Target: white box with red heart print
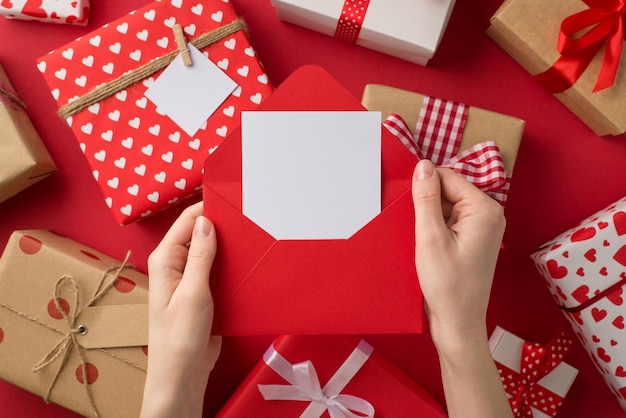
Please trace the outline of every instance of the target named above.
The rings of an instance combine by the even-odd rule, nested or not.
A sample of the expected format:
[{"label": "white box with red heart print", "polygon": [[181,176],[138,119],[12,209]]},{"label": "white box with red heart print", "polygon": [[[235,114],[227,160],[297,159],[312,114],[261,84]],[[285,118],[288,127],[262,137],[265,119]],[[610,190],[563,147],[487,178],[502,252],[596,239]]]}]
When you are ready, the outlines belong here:
[{"label": "white box with red heart print", "polygon": [[622,407],[626,411],[626,331],[625,324],[626,308],[624,290],[626,283],[626,197],[581,222],[580,224],[558,236],[538,249],[531,257],[557,303],[572,326],[576,334]]},{"label": "white box with red heart print", "polygon": [[35,20],[48,23],[70,24],[83,26],[88,23],[90,4],[89,0],[0,0],[0,14],[8,18],[26,20]]}]

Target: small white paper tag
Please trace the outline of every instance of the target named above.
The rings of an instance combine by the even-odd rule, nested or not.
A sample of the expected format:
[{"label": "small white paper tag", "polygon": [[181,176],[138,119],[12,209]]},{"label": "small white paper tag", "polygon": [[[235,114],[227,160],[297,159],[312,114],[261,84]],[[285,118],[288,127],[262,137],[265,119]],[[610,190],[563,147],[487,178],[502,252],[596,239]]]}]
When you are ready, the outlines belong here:
[{"label": "small white paper tag", "polygon": [[192,45],[188,44],[193,64],[189,66],[184,66],[180,53],[145,93],[145,96],[157,106],[159,110],[169,117],[185,132],[190,136],[194,136],[204,123],[239,85]]}]

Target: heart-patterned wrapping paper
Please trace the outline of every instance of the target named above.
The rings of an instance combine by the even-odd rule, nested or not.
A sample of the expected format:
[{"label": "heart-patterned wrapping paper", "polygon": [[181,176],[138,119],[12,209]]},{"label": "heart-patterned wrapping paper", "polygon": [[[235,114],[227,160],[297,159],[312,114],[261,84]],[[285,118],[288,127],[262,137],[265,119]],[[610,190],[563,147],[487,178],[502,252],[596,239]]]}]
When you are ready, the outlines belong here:
[{"label": "heart-patterned wrapping paper", "polygon": [[624,302],[624,288],[626,284],[626,197],[581,222],[580,224],[558,236],[538,249],[532,256],[533,261],[555,299],[597,368],[617,398],[622,408],[626,411],[626,331],[625,326],[626,306]]},{"label": "heart-patterned wrapping paper", "polygon": [[[189,136],[143,95],[159,76],[159,71],[65,119],[73,131],[99,185],[107,205],[118,223],[127,224],[152,214],[199,193],[202,180],[202,166],[206,158],[240,122],[240,111],[252,110],[273,92],[273,88],[243,30],[239,30],[200,50],[239,85],[194,136]],[[63,106],[99,87],[177,49],[172,26],[180,23],[188,41],[237,21],[238,17],[231,3],[221,0],[167,0],[153,2],[58,49],[39,59],[37,65],[59,106]]]},{"label": "heart-patterned wrapping paper", "polygon": [[0,0],[0,14],[9,18],[25,20],[36,20],[41,22],[52,23],[70,24],[83,26],[88,23],[90,4],[89,0]]}]

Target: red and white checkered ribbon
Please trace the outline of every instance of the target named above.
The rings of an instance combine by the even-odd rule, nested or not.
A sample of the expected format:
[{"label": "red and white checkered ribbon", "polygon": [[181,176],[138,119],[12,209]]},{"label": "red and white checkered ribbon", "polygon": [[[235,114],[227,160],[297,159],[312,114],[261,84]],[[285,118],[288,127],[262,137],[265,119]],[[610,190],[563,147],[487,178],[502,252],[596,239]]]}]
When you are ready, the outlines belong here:
[{"label": "red and white checkered ribbon", "polygon": [[[419,144],[416,137],[412,134],[405,121],[398,114],[391,114],[382,124],[395,136],[419,159],[428,158],[439,166],[452,169],[503,205],[506,200],[506,193],[509,183],[498,146],[493,140],[477,144],[462,152],[457,154],[459,138],[461,135],[454,126],[461,126],[465,121],[452,121],[453,127],[442,128],[445,132],[450,132],[451,137],[450,141],[446,141],[447,137],[436,135],[433,130],[429,130],[431,138],[441,138],[440,142],[429,141],[426,148]],[[449,142],[457,142],[454,147],[449,147]],[[451,148],[454,152],[449,151]]]},{"label": "red and white checkered ribbon", "polygon": [[356,43],[359,37],[360,32],[369,4],[370,0],[345,0],[340,17],[339,17],[334,38],[350,43]]},{"label": "red and white checkered ribbon", "polygon": [[571,346],[573,342],[565,337],[562,331],[558,336],[553,339],[545,346],[525,341],[523,347],[519,373],[497,362],[496,363],[505,391],[508,395],[511,408],[516,417],[533,417],[532,407],[551,417],[555,416],[563,400],[561,396],[540,385],[538,381],[553,371],[561,362]]}]

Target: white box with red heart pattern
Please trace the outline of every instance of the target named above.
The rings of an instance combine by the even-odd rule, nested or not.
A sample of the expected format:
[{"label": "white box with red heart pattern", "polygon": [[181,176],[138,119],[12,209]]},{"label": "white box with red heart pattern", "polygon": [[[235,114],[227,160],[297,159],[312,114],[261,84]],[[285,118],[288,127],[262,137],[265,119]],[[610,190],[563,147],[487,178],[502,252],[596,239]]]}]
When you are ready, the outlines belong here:
[{"label": "white box with red heart pattern", "polygon": [[12,19],[29,20],[35,20],[48,23],[70,24],[83,26],[88,23],[90,4],[89,0],[4,0],[0,2],[0,14]]},{"label": "white box with red heart pattern", "polygon": [[581,222],[580,224],[558,236],[538,249],[531,257],[557,303],[572,326],[576,334],[623,409],[626,410],[626,331],[625,327],[626,305],[624,301],[624,288],[626,284],[626,197]]}]

